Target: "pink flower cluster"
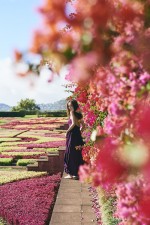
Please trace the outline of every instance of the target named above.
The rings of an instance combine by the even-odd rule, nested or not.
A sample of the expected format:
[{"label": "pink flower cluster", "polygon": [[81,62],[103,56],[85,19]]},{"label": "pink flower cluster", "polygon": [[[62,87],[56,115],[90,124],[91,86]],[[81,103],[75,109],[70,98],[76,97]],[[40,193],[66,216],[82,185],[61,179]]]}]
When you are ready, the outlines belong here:
[{"label": "pink flower cluster", "polygon": [[55,198],[56,191],[58,187],[60,180],[60,175],[47,176],[40,178],[34,178],[15,182],[2,185],[0,188],[0,216],[6,220],[11,224],[18,225],[18,224],[22,225],[26,224],[27,225],[44,225],[47,221],[52,211],[53,206]]},{"label": "pink flower cluster", "polygon": [[117,209],[115,213],[115,216],[122,219],[122,222],[118,224],[120,225],[136,224],[149,225],[150,221],[150,213],[149,209],[150,205],[149,200],[150,200],[149,196],[150,190],[150,186],[143,183],[144,182],[140,179],[135,179],[137,180],[133,180],[130,182],[123,183],[117,186],[116,195],[118,200],[117,203]]}]

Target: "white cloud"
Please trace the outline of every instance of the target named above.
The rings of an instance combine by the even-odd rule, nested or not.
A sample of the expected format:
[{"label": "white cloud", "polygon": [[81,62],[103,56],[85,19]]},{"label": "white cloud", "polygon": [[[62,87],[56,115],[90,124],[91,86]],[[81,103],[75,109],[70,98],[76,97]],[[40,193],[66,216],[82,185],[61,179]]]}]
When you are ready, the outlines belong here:
[{"label": "white cloud", "polygon": [[50,75],[45,71],[42,72],[40,77],[38,78],[34,75],[29,76],[24,78],[19,77],[15,74],[13,64],[10,58],[6,58],[8,59],[1,60],[0,63],[0,103],[4,103],[9,105],[12,106],[16,105],[21,99],[30,98],[31,98],[35,99],[36,103],[48,103],[53,102],[59,100],[68,96],[68,93],[65,92],[65,88],[62,85],[67,83],[64,78],[65,74],[66,74],[66,70],[64,69],[61,74],[60,77],[55,76],[53,82],[49,83],[48,80]]}]

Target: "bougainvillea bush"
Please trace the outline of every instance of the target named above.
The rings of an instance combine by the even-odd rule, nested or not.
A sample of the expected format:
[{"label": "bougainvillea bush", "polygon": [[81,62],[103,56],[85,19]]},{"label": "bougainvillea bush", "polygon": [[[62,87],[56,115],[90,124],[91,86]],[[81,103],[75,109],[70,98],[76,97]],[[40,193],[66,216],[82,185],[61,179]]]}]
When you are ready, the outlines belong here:
[{"label": "bougainvillea bush", "polygon": [[[44,19],[43,28],[35,32],[30,50],[34,53],[41,55],[43,59],[42,63],[48,63],[50,70],[50,80],[52,80],[54,74],[59,73],[61,66],[68,65],[68,73],[66,77],[72,84],[68,87],[74,87],[75,89],[72,97],[77,99],[84,116],[84,120],[87,126],[84,132],[86,143],[83,149],[83,157],[87,164],[80,168],[80,181],[89,180],[96,187],[101,187],[99,199],[112,197],[116,200],[114,206],[117,211],[111,213],[112,218],[117,218],[118,224],[128,225],[139,224],[150,225],[149,202],[148,194],[149,190],[150,146],[150,122],[149,118],[150,108],[149,104],[150,102],[149,92],[150,88],[150,66],[149,62],[150,50],[150,0],[99,0],[95,1],[85,0],[67,0],[65,1],[45,0],[42,6],[37,9]],[[102,223],[106,225],[111,224],[110,215],[105,209],[102,213]],[[16,51],[16,61],[23,60],[24,55]],[[29,75],[31,71],[27,70],[26,75]]]},{"label": "bougainvillea bush", "polygon": [[8,183],[0,186],[0,216],[6,220],[11,224],[18,225],[16,224],[25,225],[23,224],[30,225],[44,225],[50,219],[50,215],[54,204],[55,196],[60,180],[60,175],[47,176],[39,178],[33,178],[25,180],[13,182],[14,183]]}]

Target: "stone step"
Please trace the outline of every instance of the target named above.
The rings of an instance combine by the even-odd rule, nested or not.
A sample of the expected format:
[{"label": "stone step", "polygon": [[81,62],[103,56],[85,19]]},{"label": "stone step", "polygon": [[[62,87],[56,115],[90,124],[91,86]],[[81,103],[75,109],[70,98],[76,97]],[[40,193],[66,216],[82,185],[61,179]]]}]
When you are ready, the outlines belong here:
[{"label": "stone step", "polygon": [[60,172],[62,173],[64,169],[64,158],[65,146],[60,146],[57,152],[56,151],[50,152],[46,155],[48,156],[42,156],[38,159],[37,160],[37,164],[38,164],[37,166],[27,165],[27,169],[29,170],[33,170],[33,172],[35,168],[35,171],[46,171],[51,174],[54,173],[54,174]]}]

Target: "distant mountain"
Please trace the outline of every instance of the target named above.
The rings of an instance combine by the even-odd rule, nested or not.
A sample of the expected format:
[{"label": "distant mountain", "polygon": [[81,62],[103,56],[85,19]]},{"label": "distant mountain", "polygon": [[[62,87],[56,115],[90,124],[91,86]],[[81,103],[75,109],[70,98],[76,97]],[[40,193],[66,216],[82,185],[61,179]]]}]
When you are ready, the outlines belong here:
[{"label": "distant mountain", "polygon": [[3,103],[0,103],[0,111],[10,111],[12,107],[10,107],[10,106]]},{"label": "distant mountain", "polygon": [[66,100],[64,99],[57,101],[53,103],[43,104],[38,104],[38,106],[39,106],[41,111],[53,111],[66,110]]},{"label": "distant mountain", "polygon": [[[53,103],[41,104],[36,104],[40,107],[40,111],[53,111],[66,110],[66,100],[64,99],[57,101]],[[3,103],[0,103],[0,111],[11,111],[11,109],[12,107]]]}]

